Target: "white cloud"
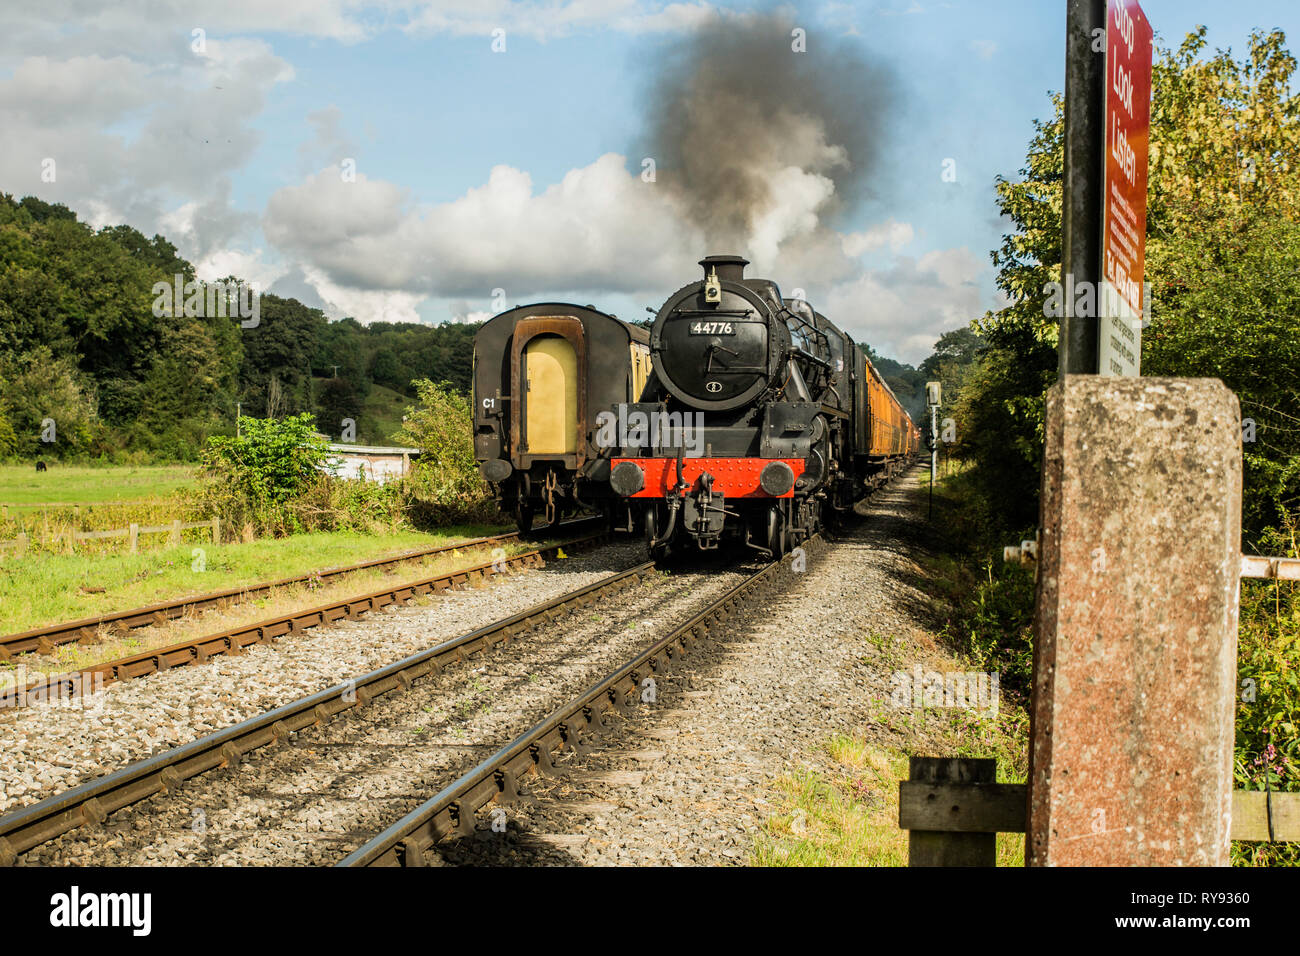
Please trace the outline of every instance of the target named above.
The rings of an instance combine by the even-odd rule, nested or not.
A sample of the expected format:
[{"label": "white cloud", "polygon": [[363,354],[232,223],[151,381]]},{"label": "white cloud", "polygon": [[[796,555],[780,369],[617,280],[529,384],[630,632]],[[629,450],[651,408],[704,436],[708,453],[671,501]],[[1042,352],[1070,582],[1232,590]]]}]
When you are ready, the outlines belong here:
[{"label": "white cloud", "polygon": [[987,268],[965,247],[931,251],[918,259],[900,255],[891,268],[868,271],[830,288],[823,304],[813,304],[857,340],[867,342],[879,352],[915,364],[929,355],[940,333],[964,326],[985,312],[984,294],[979,279]]},{"label": "white cloud", "polygon": [[[256,216],[238,211],[230,201],[232,173],[244,166],[260,139],[253,126],[273,85],[292,78],[292,68],[261,39],[209,37],[204,56],[197,55],[184,43],[150,47],[156,26],[140,13],[135,47],[109,56],[75,53],[77,35],[45,37],[46,50],[16,59],[0,56],[0,67],[12,62],[12,75],[0,78],[0,127],[5,133],[5,148],[0,151],[0,184],[16,195],[32,194],[69,205],[95,226],[127,222],[147,235],[164,230],[186,258],[199,259],[256,225]],[[54,181],[44,175],[53,161]],[[7,15],[0,30],[14,22]],[[19,19],[19,30],[32,26]]]},{"label": "white cloud", "polygon": [[422,321],[417,308],[425,295],[395,290],[370,290],[353,288],[336,283],[322,270],[307,266],[302,269],[306,279],[324,301],[326,313],[332,317],[352,316],[363,322],[400,322],[417,323]]},{"label": "white cloud", "polygon": [[[816,308],[876,347],[921,359],[937,335],[983,312],[976,280],[984,271],[966,249],[939,250],[913,259],[898,254],[916,239],[911,224],[892,220],[844,235],[828,227],[825,214],[839,205],[831,176],[848,158],[811,116],[787,115],[765,169],[771,196],[735,249],[707,248],[701,232],[665,185],[644,182],[623,156],[609,153],[540,187],[526,170],[497,165],[482,183],[447,203],[419,205],[402,185],[358,175],[344,183],[336,163],[357,151],[338,108],[329,104],[307,114],[315,134],[299,150],[306,169],[320,170],[273,194],[259,218],[268,246],[257,241],[258,216],[232,203],[232,179],[259,146],[258,123],[272,89],[295,78],[293,69],[258,32],[356,42],[383,28],[485,37],[498,25],[514,36],[544,39],[599,29],[631,33],[688,32],[709,19],[746,17],[705,3],[637,0],[289,0],[271,5],[260,0],[151,0],[147,7],[80,0],[48,0],[36,11],[0,12],[0,123],[7,145],[0,153],[0,183],[9,191],[67,203],[95,226],[128,221],[147,235],[162,231],[207,279],[234,274],[265,290],[272,285],[314,292],[330,315],[354,315],[360,320],[417,321],[435,305],[462,322],[483,319],[494,288],[504,288],[510,303],[548,295],[637,298],[654,303],[695,276],[700,255],[741,251],[755,261],[749,272],[808,290]],[[860,256],[889,256],[892,265],[864,272]],[[57,182],[41,182],[41,160],[57,160]],[[193,29],[206,30],[203,51],[190,49]]]},{"label": "white cloud", "polygon": [[455,35],[481,35],[487,40],[497,28],[505,30],[507,47],[512,34],[536,40],[567,36],[585,29],[610,29],[631,34],[690,31],[721,11],[707,2],[676,2],[667,4],[637,0],[432,0],[425,3],[413,4],[406,31],[417,33],[449,33]]},{"label": "white cloud", "polygon": [[332,104],[327,107],[308,113],[307,120],[312,127],[314,135],[310,140],[302,144],[299,151],[302,158],[309,163],[316,162],[338,163],[348,158],[356,159],[357,153],[357,144],[343,128],[342,121],[342,112],[337,105]]},{"label": "white cloud", "polygon": [[[703,255],[738,250],[705,248],[701,236],[667,190],[642,181],[619,154],[608,154],[539,190],[527,172],[504,165],[493,168],[486,183],[447,203],[418,207],[399,186],[360,175],[346,183],[333,166],[271,196],[263,223],[267,237],[281,253],[304,264],[305,277],[331,306],[362,321],[412,319],[425,299],[445,299],[454,321],[475,321],[489,316],[484,307],[496,287],[513,303],[584,289],[594,296],[643,295],[653,302],[697,276],[695,261]],[[925,357],[940,333],[965,324],[985,311],[981,280],[987,268],[966,247],[930,251],[918,257],[897,254],[916,237],[912,225],[892,219],[847,236],[824,227],[816,212],[832,197],[829,180],[790,166],[773,192],[780,200],[756,224],[745,251],[754,261],[749,274],[772,276],[786,289],[804,288],[815,307],[851,333],[884,352],[914,362]],[[865,251],[889,251],[891,265],[865,271],[858,259]]]},{"label": "white cloud", "polygon": [[261,249],[250,251],[223,249],[211,253],[194,264],[198,278],[208,281],[215,281],[230,276],[235,276],[259,291],[267,291],[277,281],[290,271],[285,264],[267,262]]},{"label": "white cloud", "polygon": [[842,246],[844,254],[851,258],[857,258],[867,252],[874,251],[888,245],[894,252],[912,242],[914,238],[914,228],[908,223],[900,222],[891,218],[886,222],[871,227],[864,231],[843,235]]},{"label": "white cloud", "polygon": [[344,182],[337,168],[325,168],[300,185],[279,190],[269,200],[263,224],[266,235],[281,251],[315,267],[340,286],[372,290],[399,290],[417,295],[482,296],[501,286],[511,298],[569,287],[625,291],[659,289],[675,280],[698,258],[699,239],[677,214],[668,193],[627,170],[624,158],[612,153],[569,173],[559,182],[537,192],[528,173],[502,164],[492,169],[487,182],[450,202],[416,209],[405,191],[394,185],[358,174],[355,182]]}]

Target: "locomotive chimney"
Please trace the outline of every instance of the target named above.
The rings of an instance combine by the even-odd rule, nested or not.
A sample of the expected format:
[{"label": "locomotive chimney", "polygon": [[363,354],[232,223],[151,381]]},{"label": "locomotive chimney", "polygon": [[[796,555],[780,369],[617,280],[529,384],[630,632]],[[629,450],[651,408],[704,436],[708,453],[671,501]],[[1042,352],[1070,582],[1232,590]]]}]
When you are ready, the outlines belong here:
[{"label": "locomotive chimney", "polygon": [[718,255],[707,257],[699,261],[699,265],[703,268],[706,278],[715,270],[719,280],[736,281],[742,280],[744,268],[750,262],[741,256],[729,255]]}]

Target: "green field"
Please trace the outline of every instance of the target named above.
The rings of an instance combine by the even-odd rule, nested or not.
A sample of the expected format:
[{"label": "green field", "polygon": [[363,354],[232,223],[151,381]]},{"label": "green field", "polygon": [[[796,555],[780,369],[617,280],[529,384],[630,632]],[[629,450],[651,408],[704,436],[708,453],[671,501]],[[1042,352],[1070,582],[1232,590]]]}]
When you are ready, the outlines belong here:
[{"label": "green field", "polygon": [[47,462],[48,472],[36,472],[34,464],[0,465],[0,504],[27,508],[47,504],[89,504],[136,501],[166,497],[192,484],[194,468],[186,465],[146,466],[86,466],[64,465],[56,462]]},{"label": "green field", "polygon": [[378,537],[352,532],[313,533],[216,546],[199,542],[185,542],[181,547],[136,554],[93,555],[57,554],[5,560],[0,575],[0,632],[12,633],[63,621],[85,618],[222,589],[301,575],[315,570],[352,563],[406,551],[452,543],[466,538],[503,533],[504,527],[457,526],[438,534],[405,531]]},{"label": "green field", "polygon": [[367,443],[383,446],[390,446],[396,444],[392,435],[402,427],[402,418],[408,406],[414,404],[416,400],[402,395],[386,387],[374,384],[364,402],[360,432],[365,433]]}]

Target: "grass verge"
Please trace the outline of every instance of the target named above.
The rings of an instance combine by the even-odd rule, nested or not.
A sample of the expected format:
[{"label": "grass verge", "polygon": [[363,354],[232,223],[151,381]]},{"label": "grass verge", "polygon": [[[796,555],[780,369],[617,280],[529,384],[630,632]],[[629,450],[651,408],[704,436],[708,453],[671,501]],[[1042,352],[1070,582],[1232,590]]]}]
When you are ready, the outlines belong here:
[{"label": "grass verge", "polygon": [[457,526],[436,534],[407,531],[381,536],[350,532],[322,532],[214,546],[200,541],[152,552],[99,555],[83,554],[30,555],[22,559],[8,558],[0,567],[0,625],[7,634],[64,621],[97,616],[204,593],[306,574],[312,571],[394,555],[406,551],[452,544],[473,537],[503,533],[506,529],[493,526]]},{"label": "grass verge", "polygon": [[[386,569],[367,569],[327,582],[309,581],[275,589],[268,595],[225,608],[185,616],[157,626],[141,628],[117,637],[101,629],[101,643],[95,645],[69,644],[58,647],[53,655],[22,654],[8,662],[0,662],[0,687],[11,684],[19,666],[23,667],[29,682],[41,675],[75,670],[283,615],[480,564],[489,559],[492,551],[479,547],[442,553]],[[546,547],[560,539],[504,545],[507,555]]]},{"label": "grass verge", "polygon": [[[759,866],[907,866],[909,834],[898,826],[899,783],[908,778],[908,754],[996,758],[999,782],[1025,782],[1028,720],[1023,711],[994,715],[932,711],[898,711],[883,705],[863,733],[832,736],[812,758],[822,769],[803,768],[784,775],[777,782],[778,807],[758,832],[749,862]],[[997,866],[1023,866],[1024,834],[997,834]]]}]

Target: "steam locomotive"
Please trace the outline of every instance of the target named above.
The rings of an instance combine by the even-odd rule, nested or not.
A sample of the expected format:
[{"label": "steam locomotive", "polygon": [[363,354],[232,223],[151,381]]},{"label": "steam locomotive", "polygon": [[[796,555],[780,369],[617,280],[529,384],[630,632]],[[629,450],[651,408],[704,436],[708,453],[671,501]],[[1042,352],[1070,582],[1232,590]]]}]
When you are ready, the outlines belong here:
[{"label": "steam locomotive", "polygon": [[887,481],[918,452],[921,435],[886,384],[852,339],[802,299],[785,300],[773,280],[743,276],[748,261],[739,256],[711,256],[700,261],[705,276],[672,294],[658,311],[649,339],[651,370],[638,402],[621,404],[597,416],[596,443],[610,459],[609,485],[643,527],[652,557],[685,545],[708,551],[727,538],[777,558],[826,524],[835,522],[871,489]]}]

